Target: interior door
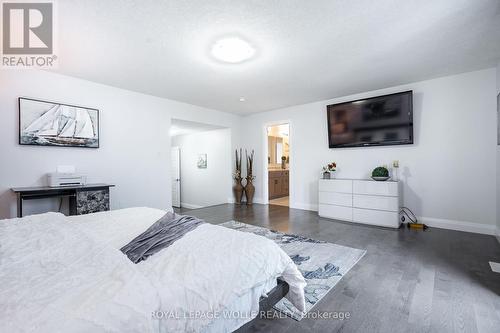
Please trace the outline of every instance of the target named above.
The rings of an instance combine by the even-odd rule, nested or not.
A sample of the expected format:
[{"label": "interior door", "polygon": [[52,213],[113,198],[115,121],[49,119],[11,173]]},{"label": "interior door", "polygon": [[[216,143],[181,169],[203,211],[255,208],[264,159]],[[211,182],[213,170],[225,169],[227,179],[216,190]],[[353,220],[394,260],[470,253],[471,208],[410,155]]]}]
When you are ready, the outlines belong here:
[{"label": "interior door", "polygon": [[180,147],[171,147],[171,161],[172,167],[171,165],[172,175],[172,206],[179,208],[181,207],[181,193],[180,164]]}]

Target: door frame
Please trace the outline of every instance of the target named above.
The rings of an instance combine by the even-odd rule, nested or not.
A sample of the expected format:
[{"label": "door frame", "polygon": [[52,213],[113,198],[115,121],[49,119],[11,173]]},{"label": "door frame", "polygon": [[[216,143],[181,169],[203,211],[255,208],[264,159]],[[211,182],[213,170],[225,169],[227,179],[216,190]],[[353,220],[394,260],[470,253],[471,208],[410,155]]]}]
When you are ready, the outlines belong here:
[{"label": "door frame", "polygon": [[[181,175],[181,150],[179,146],[171,146],[171,152],[176,149],[178,152],[178,158],[179,180],[179,207],[174,206],[173,199],[172,202],[172,207],[177,208],[182,208],[182,199],[181,194],[182,196],[181,183],[182,180]],[[171,181],[173,181],[173,177],[171,177]],[[172,189],[173,187],[174,183],[173,185],[172,183]]]},{"label": "door frame", "polygon": [[281,120],[277,121],[273,121],[267,122],[263,124],[263,154],[262,158],[263,164],[263,175],[262,184],[263,194],[262,203],[269,205],[269,177],[268,158],[269,154],[268,143],[268,137],[267,128],[273,126],[288,124],[289,128],[289,157],[290,161],[289,166],[289,208],[292,208],[292,204],[294,196],[294,188],[292,180],[293,170],[294,159],[293,150],[292,121],[290,120]]}]

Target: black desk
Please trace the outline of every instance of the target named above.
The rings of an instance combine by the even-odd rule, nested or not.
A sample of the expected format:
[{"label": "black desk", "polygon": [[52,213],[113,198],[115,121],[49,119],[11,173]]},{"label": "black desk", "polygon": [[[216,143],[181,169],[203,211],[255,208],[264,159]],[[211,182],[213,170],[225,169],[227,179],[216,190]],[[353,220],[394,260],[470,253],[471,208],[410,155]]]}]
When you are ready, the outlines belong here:
[{"label": "black desk", "polygon": [[23,216],[22,208],[23,200],[31,200],[56,197],[69,197],[69,215],[78,215],[110,210],[109,209],[109,188],[116,186],[109,184],[88,184],[81,186],[45,187],[32,187],[12,188],[11,190],[17,194],[17,214],[19,218]]}]

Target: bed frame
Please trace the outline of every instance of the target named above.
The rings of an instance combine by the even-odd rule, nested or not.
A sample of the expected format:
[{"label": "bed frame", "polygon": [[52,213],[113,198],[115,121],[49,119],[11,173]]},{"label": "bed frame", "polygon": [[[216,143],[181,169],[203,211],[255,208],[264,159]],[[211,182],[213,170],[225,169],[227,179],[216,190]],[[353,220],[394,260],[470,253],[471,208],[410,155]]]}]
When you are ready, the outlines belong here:
[{"label": "bed frame", "polygon": [[[277,286],[268,293],[268,297],[261,297],[259,303],[259,312],[268,311],[288,293],[289,287],[288,283],[278,278],[277,281]],[[245,324],[234,332],[241,333],[254,332],[255,328],[253,327],[255,323],[259,318],[258,316],[246,324]]]}]

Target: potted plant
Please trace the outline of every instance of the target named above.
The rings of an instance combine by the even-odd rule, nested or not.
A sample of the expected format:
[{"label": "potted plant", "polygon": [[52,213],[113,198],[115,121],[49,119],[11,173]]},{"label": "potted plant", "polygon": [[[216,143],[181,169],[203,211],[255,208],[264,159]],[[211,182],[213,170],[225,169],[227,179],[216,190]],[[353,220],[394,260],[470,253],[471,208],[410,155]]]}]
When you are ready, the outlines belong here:
[{"label": "potted plant", "polygon": [[253,175],[254,150],[253,149],[249,157],[249,155],[248,155],[246,150],[245,150],[247,166],[246,187],[245,185],[244,190],[246,198],[246,204],[248,205],[252,205],[253,203],[253,199],[255,191],[255,186],[253,185],[253,181],[255,178]]},{"label": "potted plant", "polygon": [[372,179],[376,180],[377,181],[385,181],[389,179],[389,173],[388,169],[384,166],[378,166],[380,167],[376,167],[372,172]]},{"label": "potted plant", "polygon": [[335,172],[337,167],[337,166],[336,162],[332,162],[323,167],[323,179],[329,179],[331,178],[331,174]]},{"label": "potted plant", "polygon": [[233,187],[233,191],[235,198],[235,203],[237,204],[241,204],[241,201],[243,193],[244,188],[241,182],[242,181],[241,172],[241,163],[242,151],[240,148],[240,152],[238,155],[238,150],[235,150],[235,156],[236,160],[235,165],[235,172],[233,173],[233,177],[235,181],[235,185]]},{"label": "potted plant", "polygon": [[282,163],[281,161],[281,165],[282,169],[286,169],[287,156],[286,158],[286,156],[282,156],[281,159]]}]

